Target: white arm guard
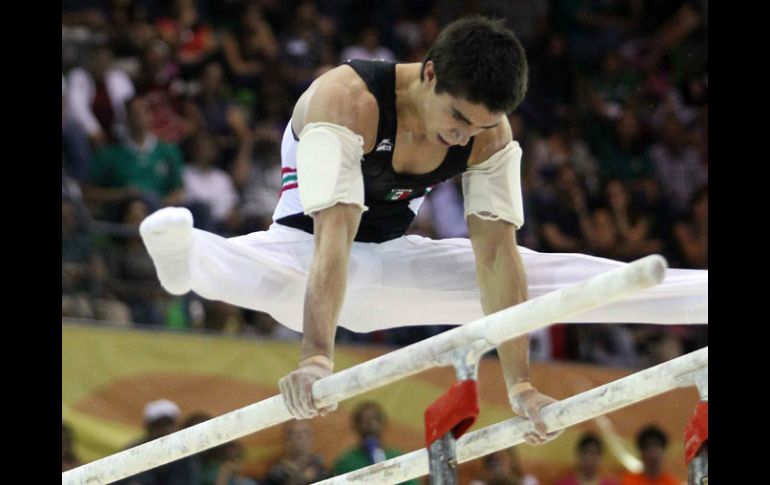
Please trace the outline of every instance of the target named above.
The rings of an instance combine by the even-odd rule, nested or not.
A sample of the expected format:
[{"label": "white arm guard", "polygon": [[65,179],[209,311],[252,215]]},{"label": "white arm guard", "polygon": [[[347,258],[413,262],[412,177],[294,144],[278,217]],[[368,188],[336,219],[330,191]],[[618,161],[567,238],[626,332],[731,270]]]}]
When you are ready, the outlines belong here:
[{"label": "white arm guard", "polygon": [[503,220],[511,223],[518,229],[523,225],[524,219],[520,175],[520,166],[522,151],[517,141],[511,141],[486,161],[469,167],[463,175],[464,213],[466,218],[472,214],[486,220]]},{"label": "white arm guard", "polygon": [[368,209],[364,204],[364,193],[363,178],[360,164],[363,153],[363,138],[345,127],[330,123],[320,122],[307,124],[300,134],[297,149],[297,165],[298,187],[301,204],[306,215],[328,208],[338,203],[346,203],[358,206],[363,211]]}]

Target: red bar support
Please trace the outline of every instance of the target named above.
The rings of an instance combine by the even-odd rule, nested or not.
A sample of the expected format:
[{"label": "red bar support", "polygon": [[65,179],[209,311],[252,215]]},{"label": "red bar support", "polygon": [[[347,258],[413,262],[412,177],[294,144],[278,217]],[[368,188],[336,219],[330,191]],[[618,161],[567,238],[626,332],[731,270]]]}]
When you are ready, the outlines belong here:
[{"label": "red bar support", "polygon": [[448,390],[426,409],[424,414],[426,438],[426,447],[430,447],[432,443],[451,431],[456,440],[473,425],[479,413],[479,404],[476,380],[469,379],[455,382]]},{"label": "red bar support", "polygon": [[700,401],[696,406],[695,411],[693,415],[685,428],[684,436],[685,442],[685,460],[688,465],[698,453],[703,445],[708,439],[708,401]]}]

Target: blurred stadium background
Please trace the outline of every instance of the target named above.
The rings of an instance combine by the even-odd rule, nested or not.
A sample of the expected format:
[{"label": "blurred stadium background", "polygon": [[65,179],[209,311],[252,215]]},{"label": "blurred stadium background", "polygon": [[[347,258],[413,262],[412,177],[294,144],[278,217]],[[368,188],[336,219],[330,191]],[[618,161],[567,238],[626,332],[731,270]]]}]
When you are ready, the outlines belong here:
[{"label": "blurred stadium background", "polygon": [[[530,83],[525,103],[508,118],[522,148],[526,223],[518,235],[520,244],[537,251],[580,252],[629,261],[650,253],[664,254],[672,267],[708,269],[708,1],[654,0],[433,0],[368,2],[352,0],[62,0],[62,385],[63,469],[115,453],[144,434],[143,406],[156,399],[170,399],[182,410],[177,424],[198,413],[214,416],[277,393],[277,380],[297,364],[300,338],[267,315],[188,295],[176,298],[162,291],[138,234],[138,224],[149,212],[167,205],[184,205],[194,212],[197,226],[228,237],[266,229],[280,190],[280,139],[297,97],[315,77],[350,57],[419,62],[443,25],[466,14],[479,13],[503,19],[524,43],[530,66]],[[560,399],[709,344],[706,326],[629,325],[558,325],[532,336],[533,380],[543,391]],[[605,443],[602,470],[617,478],[639,464],[634,435],[652,422],[669,434],[664,468],[684,481],[682,431],[698,399],[693,389],[671,393],[572,429],[557,440],[539,447],[518,446],[515,454],[522,472],[503,483],[554,483],[575,467],[574,447],[583,431],[594,431]],[[389,419],[384,441],[405,452],[422,446],[422,411],[452,382],[452,372],[438,369],[340,404],[339,411],[311,423],[315,441],[309,445],[328,468],[357,438],[349,423],[354,405],[368,398],[380,402]],[[467,236],[458,179],[434,188],[410,231],[435,238]],[[358,334],[339,330],[338,370],[446,330],[434,326]],[[268,469],[282,458],[284,438],[280,427],[242,440],[238,476],[263,483],[294,483],[268,481]],[[168,169],[136,174],[111,171],[111,162],[135,163],[126,134],[130,123],[141,123],[157,140]],[[496,359],[490,355],[480,373],[482,409],[477,428],[511,416]],[[463,483],[490,480],[489,465],[479,460],[461,467]],[[125,110],[126,99],[141,98],[141,109]],[[185,483],[216,483],[206,474]],[[228,460],[210,457],[215,470]]]}]

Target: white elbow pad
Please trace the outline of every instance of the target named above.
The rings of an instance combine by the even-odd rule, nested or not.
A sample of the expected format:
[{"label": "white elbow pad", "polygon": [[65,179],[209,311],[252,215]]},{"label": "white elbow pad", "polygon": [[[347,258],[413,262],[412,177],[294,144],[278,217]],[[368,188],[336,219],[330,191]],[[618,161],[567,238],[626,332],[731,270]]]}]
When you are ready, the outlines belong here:
[{"label": "white elbow pad", "polygon": [[518,230],[524,223],[523,205],[521,188],[520,167],[522,151],[517,141],[511,141],[503,148],[487,160],[475,165],[469,166],[462,179],[464,200],[464,213],[466,218],[472,214],[486,220],[502,220],[512,223]]},{"label": "white elbow pad", "polygon": [[363,138],[346,127],[330,123],[321,122],[307,124],[300,134],[297,149],[297,165],[298,187],[301,203],[306,216],[339,203],[355,204],[363,211],[368,209],[364,204],[364,194],[363,177],[361,169],[361,160],[363,153]]}]

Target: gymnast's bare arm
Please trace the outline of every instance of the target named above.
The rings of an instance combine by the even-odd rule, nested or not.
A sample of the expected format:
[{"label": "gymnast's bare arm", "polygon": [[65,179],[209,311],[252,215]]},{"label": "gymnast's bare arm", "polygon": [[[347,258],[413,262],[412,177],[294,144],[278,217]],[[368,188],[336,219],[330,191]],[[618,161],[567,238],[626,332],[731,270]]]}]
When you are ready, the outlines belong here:
[{"label": "gymnast's bare arm", "polygon": [[[336,408],[316,409],[312,399],[311,389],[314,381],[331,373],[333,366],[334,342],[338,316],[344,300],[351,247],[361,219],[361,210],[353,205],[340,203],[312,214],[314,222],[314,253],[308,276],[303,313],[303,335],[300,368],[280,380],[280,387],[288,406],[294,417],[307,418],[326,413]],[[341,66],[317,79],[300,99],[293,115],[293,129],[299,134],[307,123],[322,122],[332,123],[343,126],[364,137],[364,152],[371,150],[376,134],[378,115],[376,100],[366,89],[364,84],[348,66]]]},{"label": "gymnast's bare arm", "polygon": [[[523,263],[516,242],[515,225],[503,220],[487,220],[472,214],[467,219],[469,233],[476,261],[477,279],[480,291],[482,308],[485,314],[491,314],[527,300],[527,281]],[[531,444],[540,444],[554,437],[557,433],[548,433],[538,411],[545,405],[555,400],[540,393],[529,385],[529,337],[525,335],[500,344],[497,348],[512,406],[516,413],[533,421],[535,432],[526,434],[525,439]],[[477,135],[469,163],[473,164],[487,159],[506,145],[513,138],[506,118],[496,127]]]}]

